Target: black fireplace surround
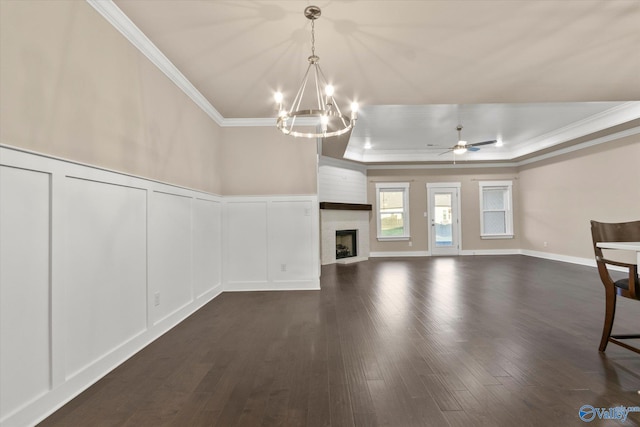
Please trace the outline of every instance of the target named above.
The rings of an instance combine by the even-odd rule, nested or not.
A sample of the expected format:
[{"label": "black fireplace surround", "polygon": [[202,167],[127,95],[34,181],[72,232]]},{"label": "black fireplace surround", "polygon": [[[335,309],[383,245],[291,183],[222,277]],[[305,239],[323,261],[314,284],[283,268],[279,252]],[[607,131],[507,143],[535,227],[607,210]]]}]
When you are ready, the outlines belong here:
[{"label": "black fireplace surround", "polygon": [[352,257],[357,257],[357,230],[336,230],[336,259],[340,259]]}]

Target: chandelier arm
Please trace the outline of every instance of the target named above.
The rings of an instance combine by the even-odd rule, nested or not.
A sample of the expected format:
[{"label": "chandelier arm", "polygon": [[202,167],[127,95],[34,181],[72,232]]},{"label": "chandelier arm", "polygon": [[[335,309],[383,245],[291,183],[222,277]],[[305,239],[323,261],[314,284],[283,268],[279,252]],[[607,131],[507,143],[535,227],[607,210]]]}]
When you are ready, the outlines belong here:
[{"label": "chandelier arm", "polygon": [[347,117],[343,115],[337,103],[332,98],[333,104],[332,104],[336,111],[338,116],[342,122],[342,123],[344,127],[348,127],[352,125],[351,124],[352,120],[349,120],[348,124],[345,120],[346,118]]},{"label": "chandelier arm", "polygon": [[[317,78],[319,75],[319,79],[320,83],[324,84],[325,87],[329,85],[326,78],[319,63],[316,63],[316,72]],[[335,105],[335,101],[333,97],[334,96],[327,96],[327,100],[331,99],[331,105]],[[327,110],[325,101],[322,104],[322,110]],[[317,82],[316,84],[318,88],[319,87]]]},{"label": "chandelier arm", "polygon": [[300,109],[300,105],[303,97],[303,95],[306,89],[307,81],[305,80],[301,86],[297,95],[292,104],[291,109],[289,115],[292,111],[296,111]]},{"label": "chandelier arm", "polygon": [[307,85],[309,72],[312,65],[313,64],[309,64],[304,76],[300,87],[293,101],[290,109],[289,114],[291,114],[291,112],[299,110],[300,105]]},{"label": "chandelier arm", "polygon": [[321,64],[316,64],[317,66],[318,72],[320,76],[321,82],[322,82],[326,85],[328,84],[325,76],[320,65]]},{"label": "chandelier arm", "polygon": [[345,120],[346,116],[340,114],[340,120],[341,120],[344,127],[349,127],[352,120],[351,121],[350,119],[348,124]]},{"label": "chandelier arm", "polygon": [[321,110],[325,110],[326,108],[320,87],[320,82],[318,76],[318,72],[319,66],[317,63],[312,65],[314,65],[314,79],[318,109]]},{"label": "chandelier arm", "polygon": [[[291,120],[291,123],[289,127],[289,132],[293,131],[296,119],[297,119],[297,115],[294,115]],[[285,126],[286,128],[286,123]]]},{"label": "chandelier arm", "polygon": [[[346,127],[352,127],[352,120],[349,120],[348,123],[345,121],[346,116],[343,115],[338,104],[333,97],[332,95],[331,98],[331,105],[336,111],[338,116],[342,122],[343,126]],[[320,70],[320,73],[322,73],[322,70]]]}]

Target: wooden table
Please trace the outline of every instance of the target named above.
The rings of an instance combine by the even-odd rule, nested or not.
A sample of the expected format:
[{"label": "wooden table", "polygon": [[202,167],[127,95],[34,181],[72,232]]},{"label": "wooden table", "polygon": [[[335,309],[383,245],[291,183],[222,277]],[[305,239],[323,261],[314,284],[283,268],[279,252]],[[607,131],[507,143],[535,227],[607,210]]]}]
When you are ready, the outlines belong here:
[{"label": "wooden table", "polygon": [[640,265],[640,242],[600,242],[596,245],[603,249],[615,249],[620,250],[635,251],[637,260],[636,261],[637,265]]}]

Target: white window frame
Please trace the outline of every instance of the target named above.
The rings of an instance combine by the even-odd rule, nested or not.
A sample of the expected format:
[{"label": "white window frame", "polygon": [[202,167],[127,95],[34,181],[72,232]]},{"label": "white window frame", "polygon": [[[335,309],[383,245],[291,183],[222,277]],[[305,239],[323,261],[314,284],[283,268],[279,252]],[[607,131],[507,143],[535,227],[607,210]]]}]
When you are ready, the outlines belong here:
[{"label": "white window frame", "polygon": [[[482,239],[510,239],[514,237],[513,226],[512,192],[513,181],[479,181],[480,221],[480,235]],[[485,233],[484,222],[484,213],[492,211],[505,212],[505,233]],[[489,210],[484,208],[484,199],[483,194],[486,189],[501,189],[505,191],[504,195],[505,199],[505,209],[497,210]]]},{"label": "white window frame", "polygon": [[[397,182],[393,183],[376,183],[376,206],[377,228],[377,239],[380,241],[395,241],[410,240],[410,222],[409,195],[410,183],[406,182]],[[403,192],[403,208],[402,212],[403,216],[403,222],[404,234],[400,236],[382,236],[381,229],[380,194],[381,190],[394,190]]]}]

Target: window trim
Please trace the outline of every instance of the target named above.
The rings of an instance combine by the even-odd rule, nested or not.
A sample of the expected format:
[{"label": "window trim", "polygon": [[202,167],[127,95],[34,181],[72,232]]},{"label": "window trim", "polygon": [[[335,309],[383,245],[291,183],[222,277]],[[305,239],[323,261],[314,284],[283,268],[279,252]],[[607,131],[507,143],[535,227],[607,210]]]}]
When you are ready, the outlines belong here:
[{"label": "window trim", "polygon": [[[512,203],[513,195],[513,181],[509,180],[510,181],[479,181],[479,197],[480,235],[481,239],[510,239],[514,238],[513,223],[513,207]],[[505,210],[484,210],[484,191],[489,188],[500,189],[506,190]],[[484,212],[494,211],[505,212],[505,233],[484,233]]]},{"label": "window trim", "polygon": [[[410,182],[389,182],[387,183],[376,183],[376,202],[375,200],[376,207],[377,237],[377,241],[405,241],[411,239],[410,232],[410,221],[409,196]],[[404,234],[401,236],[381,236],[381,222],[380,199],[380,194],[381,190],[398,190],[403,192],[403,218]]]}]

